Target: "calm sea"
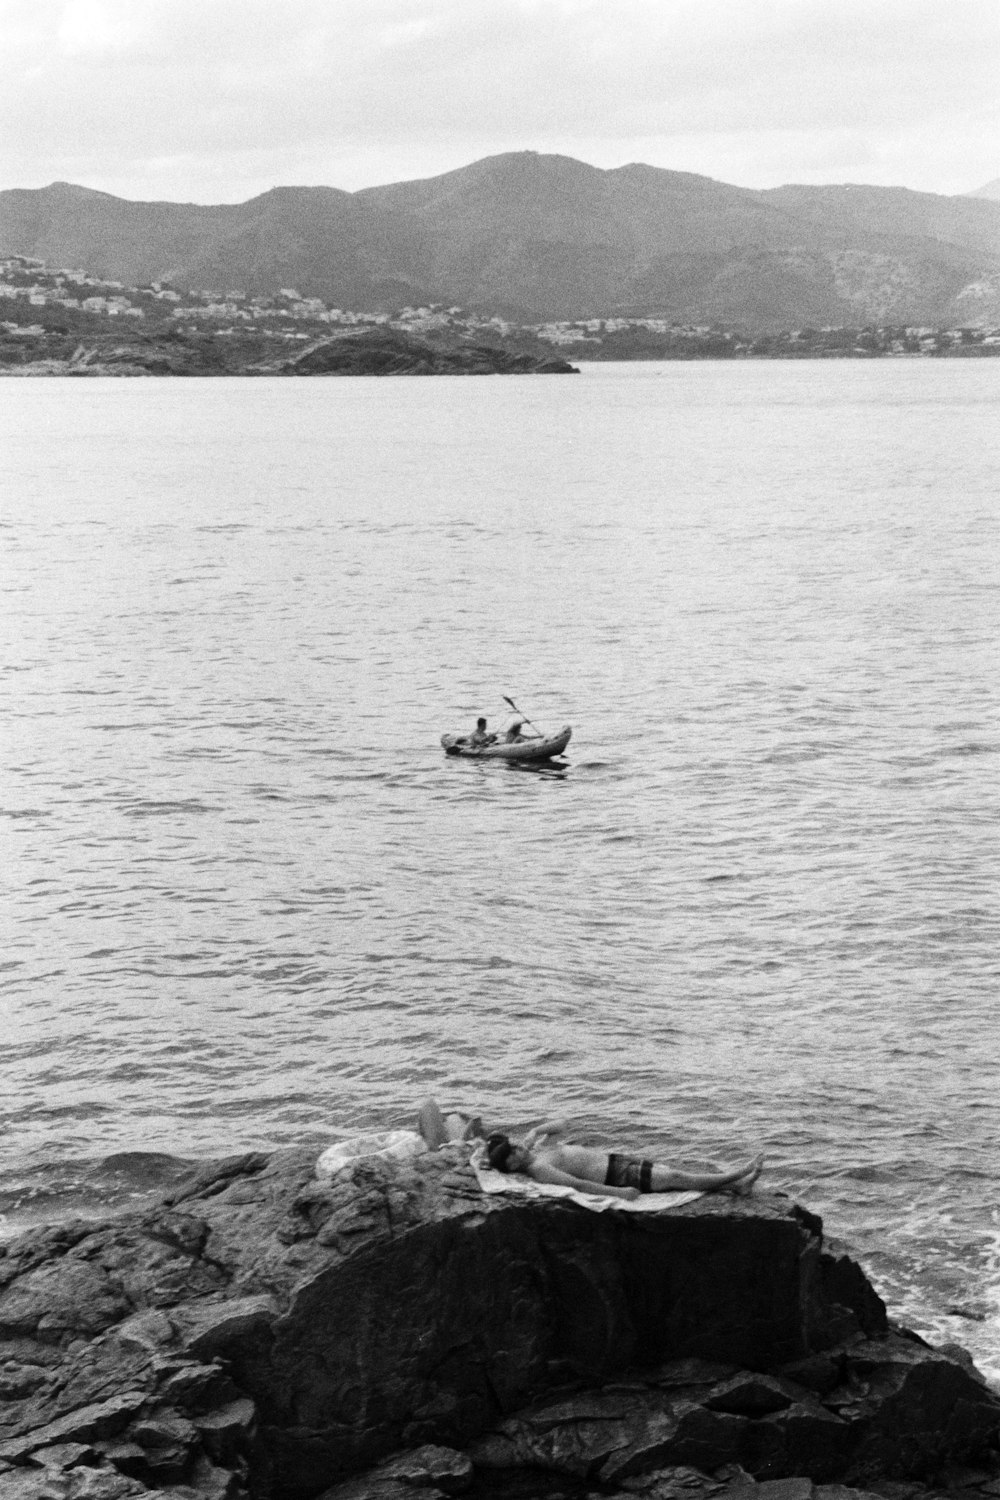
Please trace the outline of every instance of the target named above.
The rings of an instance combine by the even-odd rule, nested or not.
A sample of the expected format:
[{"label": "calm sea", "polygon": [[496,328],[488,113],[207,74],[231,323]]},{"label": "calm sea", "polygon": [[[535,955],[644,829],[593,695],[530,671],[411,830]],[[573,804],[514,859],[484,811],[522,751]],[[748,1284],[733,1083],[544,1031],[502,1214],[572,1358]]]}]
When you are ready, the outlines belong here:
[{"label": "calm sea", "polygon": [[[687,1162],[769,1152],[768,1182],[802,1199],[860,1254],[896,1313],[928,1335],[959,1340],[1000,1376],[1000,914],[997,865],[1000,816],[1000,361],[598,365],[573,378],[282,381],[5,381],[0,392],[3,958],[0,1207],[7,1225],[125,1200],[166,1169],[157,1152],[196,1158],[406,1122],[427,1093],[509,1125],[567,1112],[586,1130]],[[569,770],[561,776],[445,759],[440,733],[510,720],[505,693],[542,729],[573,724]]]}]

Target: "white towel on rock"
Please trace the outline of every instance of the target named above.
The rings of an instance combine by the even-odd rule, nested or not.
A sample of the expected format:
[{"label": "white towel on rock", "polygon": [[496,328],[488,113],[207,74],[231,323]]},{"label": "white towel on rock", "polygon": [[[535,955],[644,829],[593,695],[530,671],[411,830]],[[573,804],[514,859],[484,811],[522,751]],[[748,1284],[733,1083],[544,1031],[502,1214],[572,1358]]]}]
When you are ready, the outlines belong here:
[{"label": "white towel on rock", "polygon": [[316,1176],[322,1181],[329,1181],[340,1172],[367,1159],[380,1159],[384,1161],[401,1161],[410,1159],[427,1151],[427,1144],[417,1132],[405,1128],[359,1136],[330,1147],[323,1152],[316,1163]]}]

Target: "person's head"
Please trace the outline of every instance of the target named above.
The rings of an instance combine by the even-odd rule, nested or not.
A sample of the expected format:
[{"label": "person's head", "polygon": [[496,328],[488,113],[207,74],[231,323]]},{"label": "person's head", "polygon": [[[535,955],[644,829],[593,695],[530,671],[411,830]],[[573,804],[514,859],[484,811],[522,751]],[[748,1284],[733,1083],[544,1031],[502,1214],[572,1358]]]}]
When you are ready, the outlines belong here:
[{"label": "person's head", "polygon": [[511,1141],[508,1136],[500,1132],[495,1132],[488,1137],[486,1144],[486,1153],[488,1164],[492,1169],[505,1173],[514,1172],[525,1169],[530,1162],[531,1153],[523,1146]]},{"label": "person's head", "polygon": [[507,1164],[512,1148],[512,1143],[504,1133],[494,1132],[487,1138],[486,1147],[486,1154],[488,1165],[494,1170],[504,1172],[508,1170]]},{"label": "person's head", "polygon": [[477,729],[482,731],[486,729],[487,725],[487,720],[484,716],[477,719]]},{"label": "person's head", "polygon": [[523,726],[521,722],[516,722],[511,725],[511,734],[520,734]]}]

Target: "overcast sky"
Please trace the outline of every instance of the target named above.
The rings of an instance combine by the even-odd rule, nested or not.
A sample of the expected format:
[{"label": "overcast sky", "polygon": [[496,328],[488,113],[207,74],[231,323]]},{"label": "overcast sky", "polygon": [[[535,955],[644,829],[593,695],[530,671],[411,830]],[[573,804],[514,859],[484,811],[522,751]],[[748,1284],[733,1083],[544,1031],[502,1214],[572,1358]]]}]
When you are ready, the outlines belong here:
[{"label": "overcast sky", "polygon": [[1000,0],[0,0],[0,187],[37,187],[60,178],[130,197],[214,202],[242,200],[275,184],[327,184],[347,189],[445,172],[491,153],[527,149],[563,153],[605,168],[637,160],[757,188],[789,182],[870,182],[944,193],[971,191],[1000,174]]}]

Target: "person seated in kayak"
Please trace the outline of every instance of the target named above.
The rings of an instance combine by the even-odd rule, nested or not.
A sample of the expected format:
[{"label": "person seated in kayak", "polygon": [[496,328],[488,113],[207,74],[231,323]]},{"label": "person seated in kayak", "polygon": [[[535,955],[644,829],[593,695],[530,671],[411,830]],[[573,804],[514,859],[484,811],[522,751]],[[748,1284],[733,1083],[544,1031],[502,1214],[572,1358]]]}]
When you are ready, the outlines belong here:
[{"label": "person seated in kayak", "polygon": [[516,743],[539,738],[543,736],[524,732],[523,722],[519,721],[515,721],[510,727],[506,733],[505,738],[505,743]]},{"label": "person seated in kayak", "polygon": [[680,1191],[749,1193],[763,1166],[763,1155],[725,1172],[689,1172],[623,1153],[574,1144],[562,1139],[569,1127],[565,1121],[550,1121],[531,1130],[520,1143],[499,1132],[490,1135],[485,1146],[489,1165],[500,1172],[523,1174],[538,1182],[563,1185],[584,1192],[633,1200],[642,1193]]},{"label": "person seated in kayak", "polygon": [[476,729],[467,738],[467,744],[473,747],[490,745],[496,742],[496,735],[487,732],[487,719],[481,716],[477,721]]}]

